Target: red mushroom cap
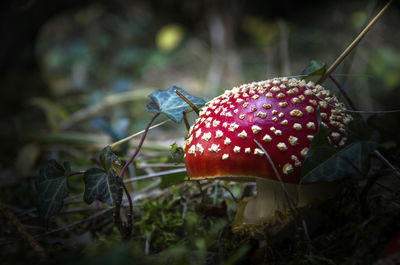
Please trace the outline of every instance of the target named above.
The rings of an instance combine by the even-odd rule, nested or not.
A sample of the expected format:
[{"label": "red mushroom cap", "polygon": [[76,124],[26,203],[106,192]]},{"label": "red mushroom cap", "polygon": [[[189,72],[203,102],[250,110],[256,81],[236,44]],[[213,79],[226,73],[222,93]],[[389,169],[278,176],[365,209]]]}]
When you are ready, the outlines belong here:
[{"label": "red mushroom cap", "polygon": [[329,139],[332,145],[337,146],[343,145],[346,138],[345,126],[352,118],[344,112],[345,106],[320,85],[315,85],[311,82],[307,83],[303,80],[290,79],[284,77],[247,84],[236,87],[213,99],[204,107],[195,123],[191,128],[184,146],[186,167],[190,179],[217,178],[225,178],[239,181],[260,178],[277,180],[273,170],[264,153],[253,140],[257,140],[270,155],[284,182],[297,184],[300,180],[301,166],[307,153],[311,140],[318,130],[316,110],[319,105],[322,119],[322,125],[330,129]]}]

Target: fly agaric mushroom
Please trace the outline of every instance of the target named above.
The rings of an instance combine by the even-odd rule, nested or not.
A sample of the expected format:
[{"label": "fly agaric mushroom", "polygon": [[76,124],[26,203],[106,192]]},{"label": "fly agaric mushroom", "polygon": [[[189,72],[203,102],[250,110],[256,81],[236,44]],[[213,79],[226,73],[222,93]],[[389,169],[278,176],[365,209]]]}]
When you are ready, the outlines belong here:
[{"label": "fly agaric mushroom", "polygon": [[303,80],[283,77],[274,79],[246,84],[236,87],[213,99],[204,107],[195,123],[190,129],[184,146],[185,154],[185,163],[190,180],[217,179],[236,181],[255,181],[257,186],[257,195],[247,202],[241,218],[244,224],[255,225],[262,225],[273,217],[276,211],[286,212],[286,201],[279,181],[263,150],[256,144],[255,139],[270,156],[284,183],[287,191],[292,199],[297,199],[297,206],[302,207],[323,196],[327,191],[326,183],[303,185],[299,188],[301,168],[312,139],[318,130],[318,124],[316,112],[319,105],[322,120],[321,125],[330,129],[329,140],[333,146],[342,146],[347,138],[345,128],[352,117],[344,112],[345,106],[321,86],[311,82],[307,83]]}]

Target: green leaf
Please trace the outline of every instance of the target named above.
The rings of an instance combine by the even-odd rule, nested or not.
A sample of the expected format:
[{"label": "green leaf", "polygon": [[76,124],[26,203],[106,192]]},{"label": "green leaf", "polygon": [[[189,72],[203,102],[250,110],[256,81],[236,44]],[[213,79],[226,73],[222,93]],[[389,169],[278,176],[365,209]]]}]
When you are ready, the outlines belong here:
[{"label": "green leaf", "polygon": [[181,98],[174,92],[177,90],[180,92],[197,107],[203,106],[206,103],[203,99],[192,96],[182,89],[176,86],[172,86],[166,90],[158,90],[149,95],[151,101],[146,104],[146,110],[152,113],[162,113],[172,120],[177,123],[181,122],[183,118],[183,112],[187,112],[189,105]]},{"label": "green leaf", "polygon": [[176,164],[185,162],[184,161],[184,155],[185,153],[182,147],[178,147],[176,143],[173,143],[171,146],[171,154],[172,162],[176,163]]},{"label": "green leaf", "polygon": [[170,174],[162,177],[161,180],[161,186],[164,187],[169,187],[167,186],[178,184],[183,182],[187,180],[187,172],[179,172],[181,173]]},{"label": "green leaf", "polygon": [[326,65],[324,62],[317,60],[312,60],[308,66],[302,71],[301,75],[301,79],[305,79],[312,76],[318,75],[322,75],[325,73],[326,69]]},{"label": "green leaf", "polygon": [[100,161],[103,167],[106,171],[110,170],[115,164],[120,165],[121,165],[121,163],[117,155],[114,154],[110,146],[108,146],[104,148],[100,155]]},{"label": "green leaf", "polygon": [[107,173],[105,170],[98,168],[91,168],[85,172],[84,177],[85,188],[84,195],[84,200],[87,204],[91,204],[93,201],[97,200],[107,204],[111,206],[115,205],[118,193],[119,185],[119,177],[116,173],[114,169],[110,169]]},{"label": "green leaf", "polygon": [[36,187],[38,191],[38,195],[37,206],[39,214],[42,219],[46,221],[52,216],[58,214],[61,209],[63,205],[64,199],[68,196],[69,192],[67,182],[67,178],[71,172],[69,164],[65,162],[63,166],[59,164],[56,160],[50,160],[45,167],[41,169],[35,181]]},{"label": "green leaf", "polygon": [[86,171],[84,175],[85,188],[84,197],[84,201],[90,205],[94,200],[98,200],[104,203],[114,206],[117,196],[119,187],[121,183],[120,182],[119,174],[122,164],[117,155],[114,154],[110,146],[104,148],[99,157],[101,163],[104,169],[96,168],[92,168]]},{"label": "green leaf", "polygon": [[346,144],[341,148],[336,148],[330,145],[328,138],[329,130],[320,125],[319,130],[316,136],[314,137],[302,168],[302,176],[301,178],[303,182],[326,182],[338,180],[350,175],[360,178],[367,173],[369,166],[368,154],[379,146],[379,134],[374,130],[368,127],[362,119],[355,119],[349,124],[348,133],[348,139]]}]

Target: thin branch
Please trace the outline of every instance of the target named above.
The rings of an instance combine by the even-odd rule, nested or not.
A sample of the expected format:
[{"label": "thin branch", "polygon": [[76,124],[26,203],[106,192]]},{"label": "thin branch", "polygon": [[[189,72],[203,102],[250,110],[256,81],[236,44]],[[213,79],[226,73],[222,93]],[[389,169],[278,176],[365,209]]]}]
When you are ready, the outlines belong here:
[{"label": "thin branch", "polygon": [[223,185],[219,185],[226,190],[230,195],[235,202],[236,203],[238,203],[238,200],[236,198],[233,194],[231,190],[227,187]]},{"label": "thin branch", "polygon": [[396,173],[398,177],[400,177],[400,173],[399,169],[398,169],[388,160],[377,150],[375,150],[374,153],[387,165]]},{"label": "thin branch", "polygon": [[69,178],[71,176],[78,175],[82,175],[86,172],[83,170],[82,171],[72,172],[69,174]]},{"label": "thin branch", "polygon": [[295,216],[295,212],[293,208],[296,205],[290,197],[286,189],[282,179],[280,175],[271,158],[268,153],[263,147],[257,140],[254,140],[254,141],[262,150],[266,156],[274,172],[280,183],[285,196],[289,207],[293,215],[294,218]]},{"label": "thin branch", "polygon": [[[119,145],[132,139],[144,133],[145,133],[146,129],[141,131],[140,131],[127,137],[116,142],[110,145],[110,146],[112,149]],[[149,130],[156,128],[168,122],[170,120],[166,120],[164,121],[163,121],[150,127]]]},{"label": "thin branch", "polygon": [[183,118],[185,125],[187,129],[188,132],[190,130],[190,126],[188,121],[186,112],[183,112]]},{"label": "thin branch", "polygon": [[127,216],[128,229],[130,229],[127,232],[130,239],[130,237],[132,233],[133,209],[133,204],[132,199],[130,195],[129,191],[124,183],[122,182],[121,184],[125,192],[126,196],[128,200],[129,206],[129,214]]},{"label": "thin branch", "polygon": [[168,175],[177,173],[186,172],[186,169],[184,168],[177,168],[179,169],[175,169],[158,172],[145,175],[135,177],[128,179],[123,182],[127,183],[132,182],[140,180],[152,178],[160,176]]},{"label": "thin branch", "polygon": [[35,251],[40,253],[44,253],[45,250],[24,227],[22,223],[20,221],[8,207],[0,201],[0,210],[11,222],[17,229],[21,236],[27,241],[28,241],[31,246]]},{"label": "thin branch", "polygon": [[122,169],[119,176],[121,180],[122,179],[128,167],[132,162],[139,152],[143,144],[147,134],[150,129],[151,124],[153,123],[156,118],[161,114],[159,113],[155,113],[147,125],[143,132],[142,138],[141,138],[139,143],[134,153],[130,158],[125,164]]},{"label": "thin branch", "polygon": [[187,98],[180,92],[177,90],[175,90],[175,93],[185,101],[197,114],[198,116],[199,114],[199,109]]},{"label": "thin branch", "polygon": [[390,0],[382,9],[370,22],[353,41],[345,50],[328,69],[321,77],[316,84],[320,84],[325,81],[325,80],[335,69],[356,46],[374,25],[390,6],[393,0]]},{"label": "thin branch", "polygon": [[339,90],[341,93],[345,98],[352,109],[353,110],[357,110],[357,108],[355,106],[353,102],[346,92],[343,88],[341,84],[331,75],[329,75],[329,77],[333,82]]}]

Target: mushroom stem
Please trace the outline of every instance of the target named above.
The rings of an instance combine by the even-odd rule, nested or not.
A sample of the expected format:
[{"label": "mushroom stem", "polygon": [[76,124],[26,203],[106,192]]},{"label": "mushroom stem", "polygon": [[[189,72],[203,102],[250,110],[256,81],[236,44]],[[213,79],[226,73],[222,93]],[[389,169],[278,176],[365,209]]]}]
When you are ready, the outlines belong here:
[{"label": "mushroom stem", "polygon": [[[257,190],[257,194],[248,201],[243,212],[243,224],[249,224],[258,225],[263,223],[274,217],[277,211],[278,211],[284,214],[289,210],[287,199],[280,183],[279,182],[257,178],[256,182]],[[295,206],[299,208],[311,205],[319,201],[327,198],[337,193],[341,185],[338,183],[304,184],[289,184],[285,183],[285,188],[290,200],[295,203]]]}]

